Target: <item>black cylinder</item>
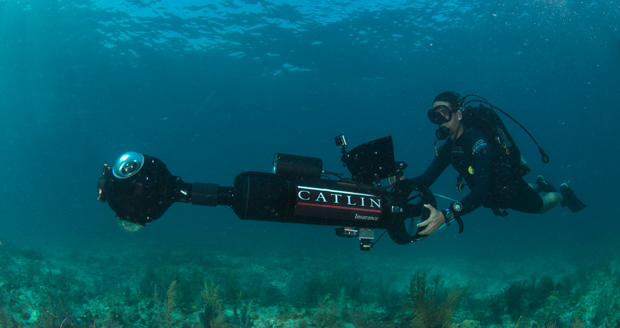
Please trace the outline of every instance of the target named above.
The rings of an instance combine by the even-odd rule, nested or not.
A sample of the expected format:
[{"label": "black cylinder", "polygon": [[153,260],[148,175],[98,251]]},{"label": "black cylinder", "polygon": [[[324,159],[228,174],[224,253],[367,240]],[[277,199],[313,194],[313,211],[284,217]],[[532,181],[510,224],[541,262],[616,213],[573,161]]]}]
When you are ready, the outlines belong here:
[{"label": "black cylinder", "polygon": [[323,164],[321,159],[317,158],[286,154],[277,153],[274,155],[273,166],[273,173],[282,178],[295,181],[302,180],[317,180],[321,178]]},{"label": "black cylinder", "polygon": [[236,177],[234,186],[236,199],[232,207],[240,219],[339,226],[344,225],[371,228],[386,228],[390,225],[389,215],[385,215],[388,211],[389,204],[385,204],[381,190],[370,190],[361,188],[356,185],[322,179],[301,182],[284,179],[274,174],[259,172],[243,172]]},{"label": "black cylinder", "polygon": [[191,203],[195,205],[216,206],[218,205],[218,184],[202,183],[192,183]]}]

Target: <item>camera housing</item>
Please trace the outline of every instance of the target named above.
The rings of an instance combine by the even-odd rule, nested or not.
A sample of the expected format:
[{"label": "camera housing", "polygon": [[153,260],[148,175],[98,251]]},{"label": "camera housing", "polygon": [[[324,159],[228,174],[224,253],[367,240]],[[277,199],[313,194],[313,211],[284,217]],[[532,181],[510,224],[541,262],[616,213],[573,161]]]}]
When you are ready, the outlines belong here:
[{"label": "camera housing", "polygon": [[[437,205],[431,190],[415,187],[411,189],[416,193],[413,197],[381,186],[380,180],[392,177],[399,177],[406,166],[403,162],[394,162],[393,140],[390,136],[367,142],[346,153],[347,141],[343,134],[334,138],[342,150],[342,161],[352,175],[349,179],[323,170],[323,161],[318,158],[279,153],[274,155],[272,172],[242,172],[236,176],[232,187],[206,183],[186,183],[179,177],[172,175],[162,161],[154,157],[133,152],[123,154],[112,168],[105,165],[103,173],[98,183],[98,199],[109,204],[116,214],[117,218],[130,227],[141,227],[158,219],[175,201],[208,206],[229,206],[240,219],[321,225],[342,226],[336,229],[336,236],[360,239],[360,250],[369,250],[375,243],[375,229],[386,229],[393,241],[399,244],[406,244],[426,238],[413,231],[408,231],[404,222],[410,218],[420,217],[423,221],[429,214],[422,204]],[[419,202],[413,203],[408,201],[417,198]]]}]

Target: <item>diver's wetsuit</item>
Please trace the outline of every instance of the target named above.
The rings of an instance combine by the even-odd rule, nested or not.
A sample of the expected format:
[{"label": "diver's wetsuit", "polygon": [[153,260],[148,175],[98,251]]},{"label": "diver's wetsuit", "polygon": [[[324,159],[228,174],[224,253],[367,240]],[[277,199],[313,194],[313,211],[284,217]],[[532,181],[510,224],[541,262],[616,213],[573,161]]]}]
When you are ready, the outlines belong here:
[{"label": "diver's wetsuit", "polygon": [[520,177],[516,177],[501,165],[494,165],[494,149],[480,131],[469,128],[454,142],[450,138],[441,146],[436,157],[426,171],[421,175],[409,180],[414,184],[419,186],[430,187],[447,167],[450,163],[465,180],[471,192],[460,201],[463,209],[457,214],[464,215],[481,206],[493,208],[497,215],[499,210],[509,208],[528,213],[539,213],[543,205],[543,199]]}]

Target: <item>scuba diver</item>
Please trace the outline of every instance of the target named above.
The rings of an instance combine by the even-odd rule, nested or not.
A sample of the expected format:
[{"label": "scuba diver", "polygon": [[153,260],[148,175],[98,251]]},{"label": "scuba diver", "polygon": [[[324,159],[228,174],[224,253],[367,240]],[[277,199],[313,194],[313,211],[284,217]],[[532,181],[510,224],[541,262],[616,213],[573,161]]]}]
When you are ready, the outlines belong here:
[{"label": "scuba diver", "polygon": [[[559,193],[543,176],[539,175],[535,183],[529,185],[523,178],[530,170],[498,115],[493,110],[497,110],[513,118],[478,95],[469,95],[462,97],[456,92],[446,91],[437,95],[428,114],[430,121],[440,127],[436,131],[435,158],[423,174],[411,179],[401,178],[394,186],[400,193],[407,194],[417,186],[429,188],[451,163],[460,175],[457,179],[457,189],[461,190],[466,183],[471,192],[460,200],[452,202],[449,207],[443,210],[438,210],[429,204],[424,205],[430,212],[429,218],[418,224],[420,235],[429,235],[439,229],[443,224],[448,225],[454,220],[458,221],[461,232],[463,227],[461,216],[469,213],[481,206],[492,209],[496,216],[504,216],[508,214],[504,209],[512,209],[527,213],[544,213],[558,205],[567,206],[573,213],[582,210],[587,206],[578,199],[566,183],[561,184]],[[548,162],[548,157],[539,146],[544,162]],[[437,149],[438,140],[446,140],[441,147]],[[484,104],[476,107],[469,105],[476,102]],[[529,132],[518,123],[530,136]]]},{"label": "scuba diver", "polygon": [[[99,200],[109,204],[123,230],[134,232],[161,217],[174,202],[206,206],[229,206],[240,219],[292,223],[338,226],[335,230],[337,237],[359,238],[360,251],[368,251],[387,233],[396,244],[403,245],[423,240],[441,226],[455,220],[461,232],[463,228],[462,216],[481,206],[493,209],[496,215],[507,215],[505,208],[530,213],[543,213],[561,203],[575,213],[586,207],[566,184],[562,184],[559,192],[540,175],[533,185],[528,185],[523,178],[530,171],[514,141],[495,110],[509,115],[479,96],[473,95],[460,96],[453,92],[444,92],[436,97],[428,114],[430,121],[440,126],[436,132],[437,140],[447,140],[436,152],[436,156],[428,169],[421,175],[412,179],[403,178],[407,163],[395,161],[392,137],[388,136],[367,142],[348,151],[345,135],[336,136],[335,142],[342,152],[341,161],[351,174],[351,179],[323,169],[323,161],[319,158],[279,153],[274,154],[272,172],[245,171],[237,175],[232,186],[197,182],[189,183],[172,174],[162,160],[152,156],[132,151],[122,154],[112,166],[105,164],[97,186]],[[466,183],[472,192],[459,201],[454,201],[446,210],[438,211],[435,196],[429,188],[450,164],[460,173],[457,186],[462,189]],[[544,162],[548,162],[548,155],[538,146]],[[375,239],[375,229],[386,230]],[[390,186],[382,186],[387,179]]]}]

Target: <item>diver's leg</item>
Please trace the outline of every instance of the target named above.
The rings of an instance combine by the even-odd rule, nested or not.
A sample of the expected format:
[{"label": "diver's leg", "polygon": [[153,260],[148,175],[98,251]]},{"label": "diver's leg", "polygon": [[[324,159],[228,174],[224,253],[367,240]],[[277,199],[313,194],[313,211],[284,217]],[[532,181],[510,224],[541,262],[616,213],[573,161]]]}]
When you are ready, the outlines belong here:
[{"label": "diver's leg", "polygon": [[543,205],[539,213],[542,214],[562,203],[564,201],[564,197],[558,192],[550,192],[540,197],[543,199]]}]

